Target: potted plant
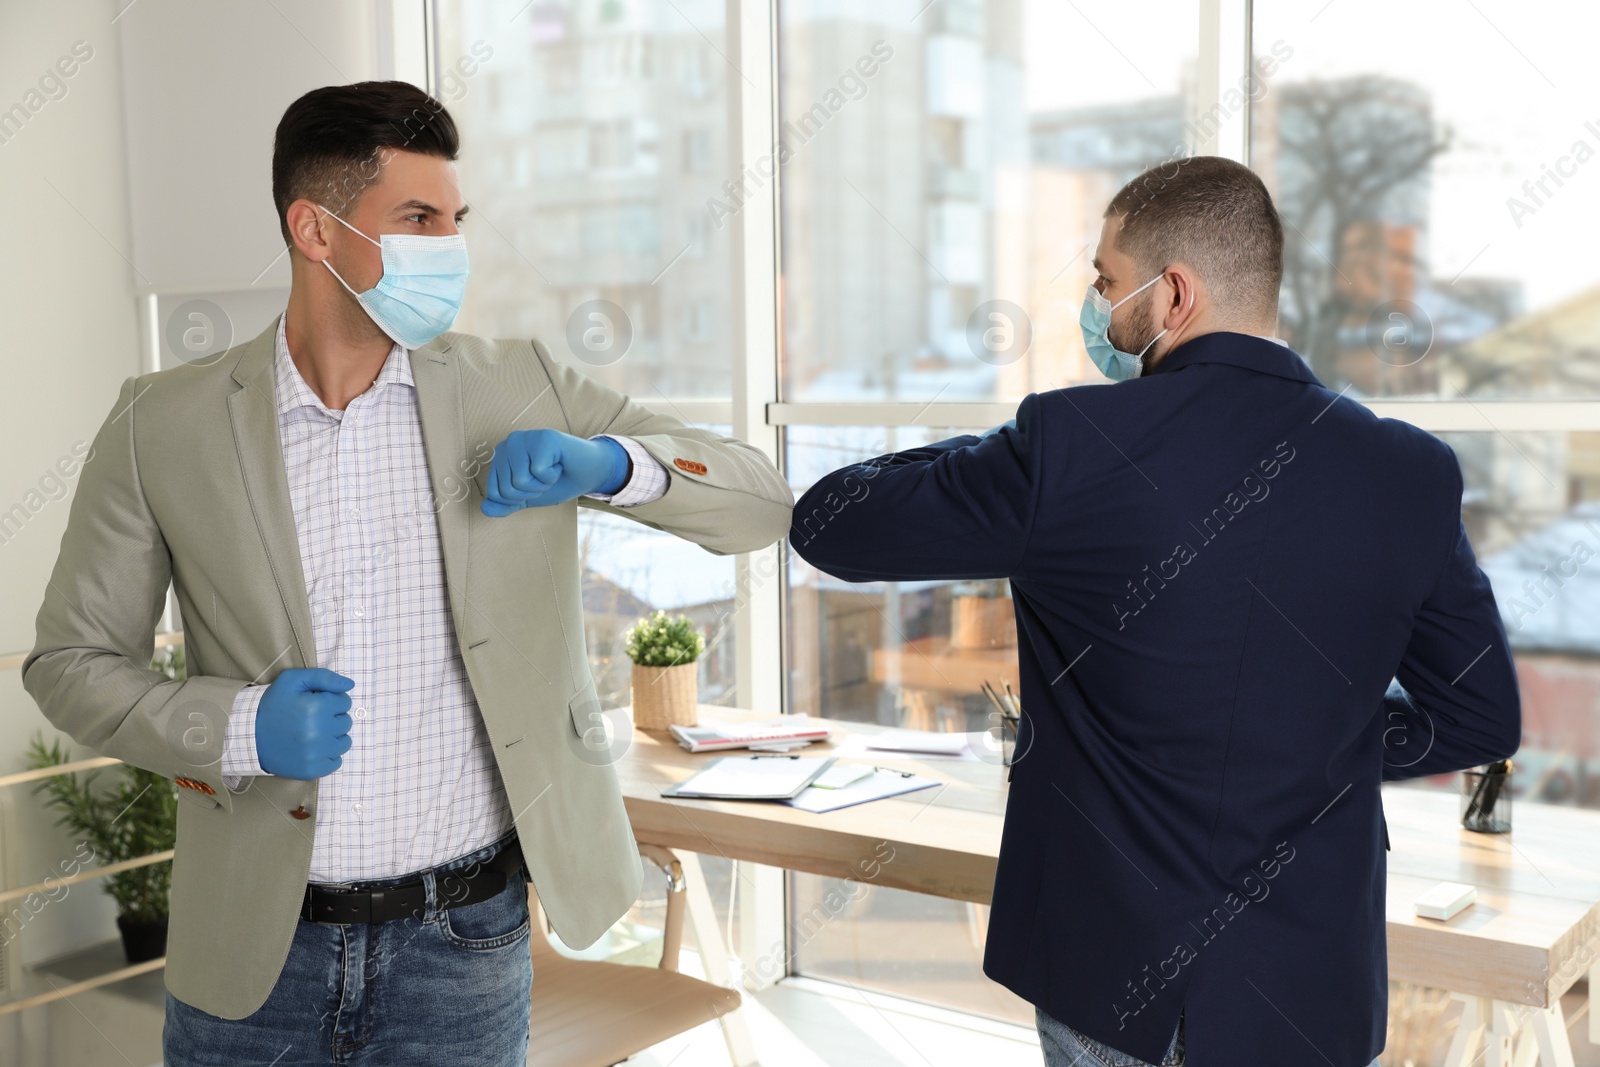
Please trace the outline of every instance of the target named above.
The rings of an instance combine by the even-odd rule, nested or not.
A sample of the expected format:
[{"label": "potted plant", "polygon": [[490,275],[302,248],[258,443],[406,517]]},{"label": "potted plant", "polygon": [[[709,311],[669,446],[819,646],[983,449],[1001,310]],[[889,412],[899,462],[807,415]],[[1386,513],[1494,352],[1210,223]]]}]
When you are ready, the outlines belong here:
[{"label": "potted plant", "polygon": [[648,729],[662,729],[670,725],[696,725],[698,702],[698,659],[705,647],[704,637],[686,616],[668,617],[664,611],[657,611],[646,619],[642,619],[626,633],[626,651],[632,663],[632,703],[635,726]]},{"label": "potted plant", "polygon": [[1018,643],[1013,605],[1009,593],[1009,583],[1004,579],[958,582],[952,589],[951,645],[959,649],[1012,648]]},{"label": "potted plant", "polygon": [[[102,866],[174,848],[176,836],[177,787],[171,780],[151,771],[121,763],[111,784],[98,783],[99,770],[46,778],[33,791],[46,794],[45,805],[61,813],[57,821],[89,845]],[[130,965],[165,955],[172,862],[168,861],[142,866],[100,879],[104,890],[115,899],[125,955]],[[71,762],[71,755],[58,740],[46,746],[41,732],[32,741],[28,755],[30,766],[37,769]],[[152,662],[152,668],[174,677],[183,676],[182,648],[172,648]]]}]

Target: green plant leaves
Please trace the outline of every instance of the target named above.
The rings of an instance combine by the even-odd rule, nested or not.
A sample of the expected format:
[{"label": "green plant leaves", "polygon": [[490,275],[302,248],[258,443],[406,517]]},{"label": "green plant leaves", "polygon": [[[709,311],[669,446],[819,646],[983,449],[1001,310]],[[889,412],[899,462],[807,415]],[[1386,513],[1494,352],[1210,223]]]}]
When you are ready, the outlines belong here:
[{"label": "green plant leaves", "polygon": [[[177,786],[158,773],[122,764],[111,787],[99,783],[99,770],[52,777],[34,786],[33,793],[45,795],[44,805],[59,813],[57,823],[91,846],[101,866],[174,848],[176,836]],[[154,922],[168,915],[171,877],[171,860],[126,871],[103,879],[103,889],[116,900],[120,914],[131,921]],[[35,769],[71,763],[71,756],[58,739],[47,747],[41,733],[34,737],[28,751],[29,766]]]},{"label": "green plant leaves", "polygon": [[665,612],[658,610],[646,619],[642,619],[626,633],[626,650],[630,659],[639,666],[668,667],[695,662],[705,649],[704,637],[687,616],[668,617]]}]

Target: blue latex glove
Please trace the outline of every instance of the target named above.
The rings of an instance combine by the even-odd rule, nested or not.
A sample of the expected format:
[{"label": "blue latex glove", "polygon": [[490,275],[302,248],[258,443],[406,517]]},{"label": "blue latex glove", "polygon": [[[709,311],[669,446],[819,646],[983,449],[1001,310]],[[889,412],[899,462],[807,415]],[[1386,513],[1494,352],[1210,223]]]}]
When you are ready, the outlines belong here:
[{"label": "blue latex glove", "polygon": [[336,771],[353,743],[349,737],[352,680],[329,669],[285,669],[274,679],[259,702],[255,727],[257,761],[265,772],[281,777],[312,780]]},{"label": "blue latex glove", "polygon": [[632,464],[624,447],[607,437],[588,440],[550,429],[516,430],[496,447],[486,477],[486,497],[480,508],[486,516],[505,516],[529,506],[547,506],[561,504],[590,493],[616,493],[627,484]]}]

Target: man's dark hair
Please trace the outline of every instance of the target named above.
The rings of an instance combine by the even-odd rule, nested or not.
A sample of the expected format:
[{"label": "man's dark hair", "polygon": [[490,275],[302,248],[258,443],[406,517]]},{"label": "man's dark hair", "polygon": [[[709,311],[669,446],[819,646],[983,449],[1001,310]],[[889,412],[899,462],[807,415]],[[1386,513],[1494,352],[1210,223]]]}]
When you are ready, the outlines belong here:
[{"label": "man's dark hair", "polygon": [[286,211],[299,198],[312,200],[341,216],[378,177],[390,151],[405,150],[455,161],[459,152],[458,130],[443,104],[415,86],[402,81],[369,81],[312,90],[293,102],[285,112],[275,132],[272,168],[273,195],[285,243],[291,244]]},{"label": "man's dark hair", "polygon": [[1134,286],[1177,261],[1194,269],[1205,280],[1221,319],[1274,320],[1283,270],[1283,228],[1264,182],[1246,166],[1219,156],[1200,156],[1174,160],[1152,168],[1132,180],[1114,196],[1104,215],[1123,217],[1116,241],[1117,248],[1132,259],[1140,274]]}]

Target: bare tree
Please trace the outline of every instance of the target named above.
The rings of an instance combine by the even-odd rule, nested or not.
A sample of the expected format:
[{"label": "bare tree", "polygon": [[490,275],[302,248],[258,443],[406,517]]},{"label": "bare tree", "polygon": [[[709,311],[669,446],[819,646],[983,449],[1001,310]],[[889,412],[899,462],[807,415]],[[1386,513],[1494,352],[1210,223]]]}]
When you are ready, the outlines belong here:
[{"label": "bare tree", "polygon": [[[1313,80],[1283,85],[1278,109],[1279,205],[1285,224],[1285,276],[1281,318],[1284,330],[1326,383],[1336,379],[1342,332],[1371,312],[1357,282],[1344,268],[1357,261],[1425,273],[1419,255],[1359,244],[1381,240],[1378,229],[1361,224],[1384,222],[1425,226],[1429,175],[1433,159],[1452,147],[1453,133],[1446,127],[1435,127],[1426,91],[1410,83],[1374,75],[1328,81]],[[1397,265],[1395,255],[1408,257]]]}]

